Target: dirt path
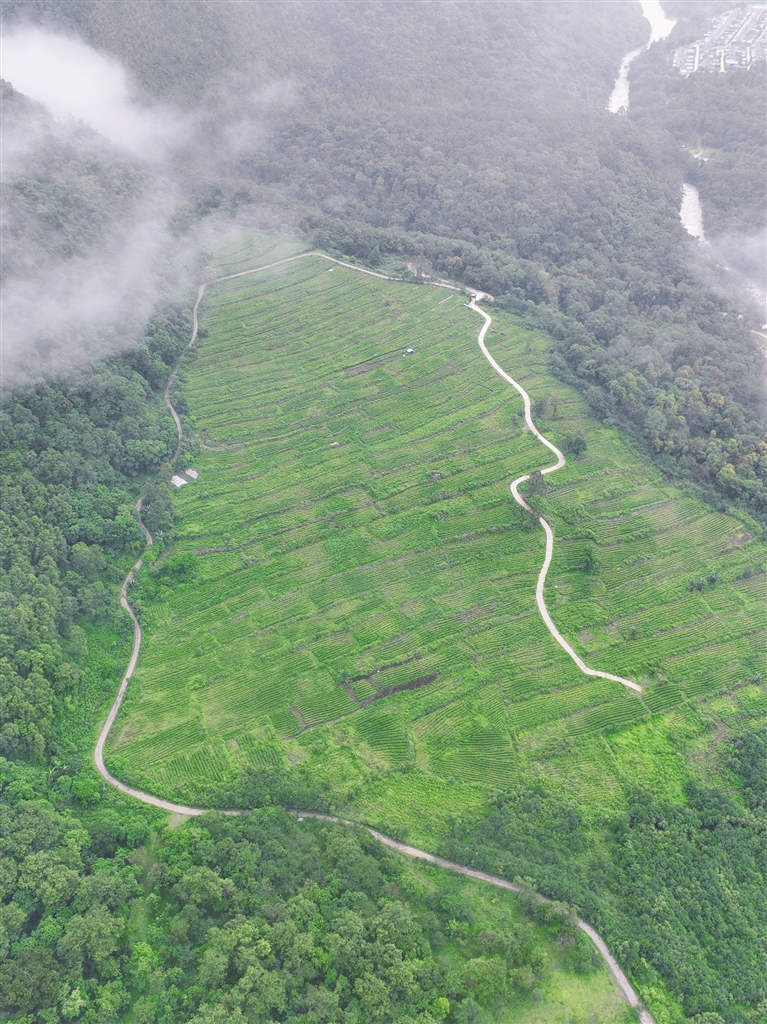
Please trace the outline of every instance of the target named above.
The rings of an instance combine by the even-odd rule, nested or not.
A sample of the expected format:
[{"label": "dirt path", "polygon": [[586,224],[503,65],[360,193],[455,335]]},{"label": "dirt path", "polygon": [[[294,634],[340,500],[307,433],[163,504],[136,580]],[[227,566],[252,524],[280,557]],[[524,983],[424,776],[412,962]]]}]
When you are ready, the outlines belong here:
[{"label": "dirt path", "polygon": [[[363,826],[375,838],[384,845],[407,856],[432,863],[440,867],[503,889],[519,893],[523,890],[520,886],[499,877],[440,858],[386,836],[371,828]],[[577,925],[591,940],[597,948],[614,980],[622,998],[630,1006],[638,1009],[640,1024],[654,1024],[653,1018],[641,1004],[635,991],[604,942],[595,930],[580,918],[576,917]],[[306,817],[330,821],[354,827],[357,823],[330,815],[313,812],[294,811],[300,819]],[[542,903],[553,902],[544,896],[538,896]]]},{"label": "dirt path", "polygon": [[[546,550],[544,562],[538,578],[536,590],[536,600],[539,611],[550,633],[584,674],[617,682],[637,692],[641,692],[642,688],[639,684],[615,675],[593,669],[586,665],[560,633],[554,623],[544,601],[544,587],[546,578],[553,556],[553,532],[547,521],[541,516],[536,516],[544,530],[546,538]],[[557,463],[540,471],[542,475],[552,473],[566,465],[565,456],[535,427],[531,414],[531,404],[529,396],[522,386],[503,370],[489,352],[484,340],[486,333],[492,322],[491,317],[476,304],[476,300],[472,298],[469,307],[481,315],[486,320],[478,336],[478,343],[484,355],[495,371],[516,389],[523,398],[526,424],[535,437],[557,457]],[[518,504],[525,509],[535,514],[519,492],[518,487],[531,477],[529,473],[513,481],[510,486],[511,493]]]},{"label": "dirt path", "polygon": [[[133,620],[134,636],[131,658],[94,750],[94,759],[101,777],[118,790],[144,803],[183,817],[195,817],[207,813],[207,809],[179,805],[133,788],[119,781],[106,768],[103,755],[104,746],[120,708],[138,660],[142,638],[141,626],[127,599],[128,590],[143,563],[143,556],[131,568],[121,587],[120,603]],[[315,812],[292,811],[299,819],[314,818],[365,829],[384,845],[407,856],[422,860],[507,890],[520,892],[520,887],[504,879],[445,860],[384,835],[369,827],[344,819]],[[639,691],[642,687],[620,677],[596,671],[585,665],[556,629],[543,601],[543,588],[553,552],[553,532],[545,519],[538,517],[546,533],[546,555],[536,588],[536,602],[549,631],[585,674],[614,680]],[[654,1024],[653,1018],[641,1004],[635,991],[597,932],[578,917],[577,925],[594,943],[616,984],[622,999],[638,1011],[640,1024]],[[532,420],[528,393],[498,365],[487,349],[483,339],[493,320],[476,304],[477,298],[473,293],[467,306],[485,318],[478,340],[483,353],[498,374],[510,383],[524,398],[526,423],[537,438],[557,456],[557,463],[541,471],[548,474],[565,465],[564,455],[537,430]],[[199,307],[208,285],[201,284],[193,310],[193,327],[191,337],[173,367],[164,392],[164,399],[177,427],[177,443],[174,459],[179,456],[183,437],[182,423],[170,399],[171,388],[183,358],[196,341],[199,327]],[[355,271],[385,280],[396,280],[385,275],[352,265],[318,252],[311,251],[217,279],[213,284],[261,272],[307,257],[318,257]],[[522,507],[530,509],[516,488],[530,477],[528,473],[511,483],[511,494]],[[141,519],[141,497],[135,505],[148,548],[153,544],[153,538]],[[245,810],[220,810],[224,815],[241,816],[251,812]],[[461,292],[461,288],[442,282],[431,282],[437,286]],[[550,902],[546,897],[540,896],[541,902]]]}]

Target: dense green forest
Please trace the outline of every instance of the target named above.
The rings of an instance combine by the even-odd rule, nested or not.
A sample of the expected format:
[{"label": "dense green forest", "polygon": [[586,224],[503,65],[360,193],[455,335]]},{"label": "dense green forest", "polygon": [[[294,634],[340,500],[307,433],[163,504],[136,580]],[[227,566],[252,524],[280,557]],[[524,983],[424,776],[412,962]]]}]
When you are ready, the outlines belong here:
[{"label": "dense green forest", "polygon": [[[702,164],[692,169],[720,229],[740,230],[764,208],[763,143],[764,93],[757,73],[713,84],[672,77],[666,51],[654,47],[638,74],[631,119],[609,116],[604,106],[621,55],[647,37],[637,4],[577,5],[473,4],[471,19],[464,5],[358,4],[352,13],[347,4],[60,4],[52,2],[7,4],[6,19],[22,13],[50,25],[66,24],[131,65],[149,94],[190,106],[202,103],[201,126],[194,142],[207,156],[190,163],[185,149],[176,161],[188,195],[187,218],[251,203],[274,207],[317,243],[375,266],[392,256],[482,289],[513,308],[525,310],[557,338],[561,372],[585,391],[594,410],[628,430],[669,474],[696,481],[715,502],[741,503],[761,519],[767,515],[764,352],[737,306],[703,287],[678,218],[683,173],[673,135],[706,109],[705,135],[727,147],[727,165]],[[682,21],[686,31],[699,30],[707,11]],[[666,108],[666,92],[681,97]],[[236,70],[222,84],[226,63]]]},{"label": "dense green forest", "polygon": [[[758,74],[682,80],[668,70],[668,52],[654,48],[635,65],[630,118],[614,118],[603,110],[622,54],[645,41],[647,30],[636,3],[599,4],[189,3],[4,0],[3,23],[22,18],[75,31],[134,70],[146,95],[198,113],[190,139],[161,169],[140,166],[83,126],[56,127],[39,108],[4,86],[4,118],[44,139],[33,160],[3,181],[6,221],[4,274],[44,274],[90,253],[153,186],[172,181],[181,198],[168,231],[176,242],[211,214],[229,222],[256,209],[325,250],[407,275],[435,274],[482,289],[552,335],[555,372],[583,390],[597,415],[627,431],[667,475],[685,481],[721,508],[740,504],[767,523],[764,357],[743,308],[702,285],[677,216],[683,177],[699,186],[713,233],[750,233],[764,227],[764,79]],[[132,332],[85,340],[98,346],[73,375],[4,391],[0,421],[2,568],[0,640],[0,1020],[98,1022],[361,1021],[474,1024],[509,1011],[543,984],[546,941],[576,974],[594,967],[568,916],[535,924],[532,900],[521,918],[486,927],[456,882],[426,883],[363,835],[298,824],[275,808],[238,821],[213,815],[177,830],[166,829],[148,810],[104,795],[89,765],[88,740],[128,656],[128,624],[115,604],[118,585],[143,543],[133,506],[143,492],[145,521],[160,547],[173,538],[174,512],[167,480],[176,434],[161,397],[169,371],[189,335],[189,294],[183,293],[116,356]],[[723,752],[729,786],[700,783],[677,805],[637,789],[626,814],[598,824],[600,854],[591,853],[595,825],[573,801],[536,787],[495,795],[486,817],[457,824],[441,853],[509,877],[524,876],[549,895],[573,905],[602,932],[623,966],[650,987],[663,983],[697,1024],[757,1024],[767,1018],[767,863],[765,859],[767,737],[743,732]],[[251,804],[325,805],[321,791],[278,791],[268,772],[246,779]],[[710,161],[691,162],[680,144],[714,154]],[[36,354],[61,343],[51,331]]]},{"label": "dense green forest", "polygon": [[59,770],[49,775],[16,766],[0,759],[0,840],[3,856],[0,921],[0,1015],[16,1021],[118,1021],[209,1024],[288,1020],[303,1024],[337,1021],[418,1022],[480,1022],[534,998],[553,971],[587,978],[600,964],[588,940],[577,931],[571,910],[561,904],[542,910],[534,898],[523,902],[521,915],[508,896],[497,909],[477,890],[441,871],[416,870],[361,831],[303,823],[275,808],[239,820],[213,814],[177,830],[158,826],[150,833],[146,815],[99,805],[98,791],[77,785],[80,776]]},{"label": "dense green forest", "polygon": [[[161,398],[170,367],[188,338],[189,312],[171,311],[152,320],[141,346],[64,382],[51,381],[4,394],[0,416],[0,526],[2,530],[3,614],[0,629],[0,750],[2,756],[36,761],[55,750],[66,752],[67,742],[56,726],[76,682],[84,638],[82,623],[92,624],[114,614],[114,589],[122,577],[125,559],[141,548],[144,540],[133,509],[140,484],[166,462],[175,450],[176,431]],[[151,484],[144,518],[161,541],[171,533],[173,516],[167,483]]]},{"label": "dense green forest", "polygon": [[564,797],[538,789],[498,795],[495,809],[482,822],[459,828],[443,848],[447,856],[502,874],[514,871],[533,876],[545,891],[574,903],[602,930],[624,967],[651,987],[656,973],[664,978],[690,1017],[706,1013],[722,1015],[718,1019],[758,1023],[767,1015],[767,904],[764,899],[767,870],[765,783],[767,768],[767,733],[746,733],[734,740],[726,757],[745,796],[745,807],[713,785],[688,784],[685,805],[662,800],[639,788],[632,794],[626,814],[607,822],[609,859],[593,853],[582,809]]}]

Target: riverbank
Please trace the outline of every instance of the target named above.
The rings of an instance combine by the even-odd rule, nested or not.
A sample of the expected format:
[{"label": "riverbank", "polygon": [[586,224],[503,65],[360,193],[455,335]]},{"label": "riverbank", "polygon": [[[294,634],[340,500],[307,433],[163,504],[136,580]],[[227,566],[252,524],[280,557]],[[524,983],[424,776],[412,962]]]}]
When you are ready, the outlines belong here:
[{"label": "riverbank", "polygon": [[628,111],[629,105],[630,84],[628,79],[629,69],[634,60],[654,43],[663,40],[668,37],[677,22],[667,17],[661,5],[659,0],[641,0],[642,12],[650,27],[650,35],[646,44],[627,53],[621,62],[617,79],[607,105],[609,113],[624,113]]}]

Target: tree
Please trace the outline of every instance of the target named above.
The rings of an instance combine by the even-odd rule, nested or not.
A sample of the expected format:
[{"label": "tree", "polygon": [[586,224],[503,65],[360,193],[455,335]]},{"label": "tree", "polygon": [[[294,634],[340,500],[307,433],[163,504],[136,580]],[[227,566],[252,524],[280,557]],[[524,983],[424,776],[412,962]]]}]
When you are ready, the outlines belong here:
[{"label": "tree", "polygon": [[128,965],[128,971],[139,989],[144,989],[152,973],[161,966],[161,957],[148,943],[141,941],[136,943],[133,947]]},{"label": "tree", "polygon": [[587,575],[594,575],[598,574],[600,568],[600,564],[592,547],[588,546],[584,552],[582,561],[579,568]]},{"label": "tree", "polygon": [[23,950],[15,960],[8,961],[0,966],[0,1009],[25,1014],[53,1005],[57,1000],[60,977],[56,962],[49,950],[41,947],[34,947]]},{"label": "tree", "polygon": [[56,949],[66,964],[81,970],[85,961],[98,974],[105,978],[114,977],[120,972],[112,956],[118,947],[123,925],[102,905],[98,904],[89,908],[84,915],[74,915],[67,923],[64,934]]},{"label": "tree", "polygon": [[587,443],[584,437],[578,434],[571,434],[566,437],[564,443],[564,452],[573,454],[577,458],[584,454],[587,448]]},{"label": "tree", "polygon": [[506,994],[508,986],[508,971],[505,963],[499,956],[474,958],[466,963],[464,973],[464,979],[466,986],[473,994],[479,1004],[485,1007],[490,1007],[499,999]]},{"label": "tree", "polygon": [[534,471],[529,477],[527,482],[526,495],[529,497],[536,497],[545,493],[546,489],[543,476],[540,471]]}]

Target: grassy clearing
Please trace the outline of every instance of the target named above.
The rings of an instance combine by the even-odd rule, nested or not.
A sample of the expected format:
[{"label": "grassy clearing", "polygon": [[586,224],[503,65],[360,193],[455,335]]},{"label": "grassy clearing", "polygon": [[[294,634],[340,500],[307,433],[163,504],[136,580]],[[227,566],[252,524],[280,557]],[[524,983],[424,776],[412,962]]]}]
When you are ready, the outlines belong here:
[{"label": "grassy clearing", "polygon": [[[767,717],[767,692],[758,680],[765,654],[764,582],[767,552],[746,522],[714,512],[662,481],[617,432],[590,419],[579,395],[549,377],[546,338],[526,329],[509,314],[496,313],[487,344],[498,359],[546,409],[536,422],[557,445],[577,430],[587,441],[586,455],[547,480],[548,492],[537,500],[557,534],[546,598],[559,628],[591,665],[644,682],[641,697],[606,681],[585,679],[550,637],[536,611],[533,593],[544,550],[543,531],[528,528],[508,492],[508,481],[551,460],[523,426],[521,399],[491,371],[475,344],[480,318],[438,289],[383,282],[309,259],[221,285],[207,299],[202,322],[209,334],[186,369],[185,395],[204,441],[199,480],[176,495],[183,522],[175,552],[194,555],[198,576],[157,600],[146,600],[144,646],[136,676],[111,738],[110,760],[123,776],[169,798],[192,801],[208,783],[224,783],[246,765],[304,772],[364,819],[425,842],[447,828],[453,814],[476,812],[488,792],[536,775],[564,785],[596,816],[622,805],[623,786],[633,778],[678,794],[687,773],[716,770],[710,739],[717,734],[723,693],[731,716]],[[289,254],[255,241],[252,253],[226,252],[223,271]],[[592,549],[601,567],[591,576],[580,567]]]},{"label": "grassy clearing", "polygon": [[485,1011],[481,1018],[504,1024],[573,1024],[579,1021],[592,1021],[604,1024],[625,1024],[636,1019],[617,994],[613,981],[600,959],[596,956],[585,973],[574,970],[566,948],[558,941],[552,929],[532,922],[524,916],[514,895],[468,879],[458,879],[441,869],[419,863],[411,863],[405,881],[409,896],[423,901],[432,896],[437,888],[447,887],[457,925],[454,935],[436,946],[435,952],[439,960],[448,967],[459,964],[462,955],[465,959],[468,936],[499,934],[529,935],[546,952],[546,962],[541,968],[542,981],[529,996],[516,995],[505,1005],[498,1005],[490,1012]]}]

